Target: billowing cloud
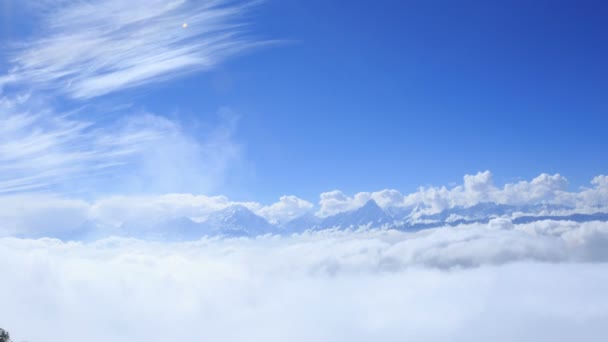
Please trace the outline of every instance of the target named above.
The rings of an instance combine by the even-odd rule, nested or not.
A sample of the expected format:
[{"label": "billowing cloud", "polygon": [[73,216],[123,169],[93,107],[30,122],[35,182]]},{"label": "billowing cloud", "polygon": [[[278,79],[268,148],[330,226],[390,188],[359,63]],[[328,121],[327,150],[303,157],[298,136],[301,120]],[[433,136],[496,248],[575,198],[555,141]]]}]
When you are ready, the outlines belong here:
[{"label": "billowing cloud", "polygon": [[552,202],[559,202],[564,205],[566,198],[560,198],[560,196],[565,195],[568,186],[568,182],[566,178],[558,174],[552,175],[546,174],[542,174],[529,182],[525,181],[521,181],[513,184],[506,184],[502,192],[497,194],[497,199],[492,199],[499,203],[512,204],[523,204],[536,203],[545,201]]},{"label": "billowing cloud", "polygon": [[432,187],[420,188],[418,192],[408,195],[405,202],[410,205],[422,205],[426,207],[432,212],[437,212],[455,206],[471,206],[479,203],[490,202],[501,204],[520,205],[544,203],[566,204],[567,198],[566,192],[568,184],[567,179],[558,174],[552,175],[542,174],[530,181],[522,181],[515,183],[506,183],[503,188],[496,187],[492,179],[490,170],[472,175],[465,175],[463,185],[459,185],[449,189],[445,187]]},{"label": "billowing cloud", "polygon": [[[12,67],[7,75],[0,79],[0,89],[3,83],[23,84],[38,90],[57,90],[74,98],[91,98],[124,89],[171,79],[184,73],[211,68],[225,59],[262,43],[247,37],[243,17],[254,2],[217,1],[107,0],[94,0],[80,1],[66,0],[62,1],[45,1],[32,7],[33,17],[39,20],[39,27],[34,35],[20,43],[14,43],[8,52]],[[182,28],[183,23],[188,23],[187,29]]]},{"label": "billowing cloud", "polygon": [[318,215],[322,217],[333,215],[337,213],[356,209],[362,206],[368,201],[374,199],[382,208],[418,208],[421,213],[435,213],[457,206],[469,207],[481,203],[487,202],[512,205],[551,204],[573,207],[583,211],[590,211],[608,208],[608,188],[606,176],[596,176],[592,182],[593,188],[586,188],[576,192],[568,192],[568,180],[560,174],[542,174],[531,180],[505,184],[502,188],[494,184],[491,171],[486,171],[471,175],[465,175],[462,184],[450,188],[443,186],[422,187],[416,192],[405,195],[394,189],[387,189],[375,192],[360,192],[351,197],[338,190],[321,194],[320,198]]},{"label": "billowing cloud", "polygon": [[423,341],[506,341],[570,340],[601,341],[607,333],[608,305],[604,285],[607,280],[608,223],[543,222],[515,227],[497,220],[490,225],[475,225],[407,233],[393,231],[321,232],[282,238],[273,237],[228,240],[206,239],[190,243],[166,243],[116,239],[103,240],[92,243],[65,243],[48,239],[38,240],[0,239],[0,268],[6,276],[0,284],[0,320],[16,340],[73,342],[80,341],[188,340],[337,341],[401,341],[408,339]]},{"label": "billowing cloud", "polygon": [[323,193],[320,195],[319,208],[317,215],[323,217],[334,215],[341,212],[350,211],[361,207],[371,200],[376,201],[382,208],[398,207],[402,207],[406,205],[404,201],[405,198],[399,191],[391,189],[386,189],[375,192],[360,192],[351,197],[338,190]]},{"label": "billowing cloud", "polygon": [[280,223],[284,223],[294,219],[312,211],[314,206],[313,204],[294,196],[282,196],[279,201],[273,204],[257,210],[257,214],[265,218],[270,222],[275,224]]},{"label": "billowing cloud", "polygon": [[600,175],[595,177],[591,182],[593,186],[592,188],[587,188],[583,189],[579,194],[574,195],[576,202],[581,209],[587,209],[592,211],[594,210],[606,208],[608,201],[608,176],[604,175]]},{"label": "billowing cloud", "polygon": [[367,193],[363,193],[363,195],[358,194],[353,197],[346,196],[342,191],[336,190],[327,192],[321,194],[319,204],[320,208],[317,214],[318,216],[323,217],[329,216],[339,212],[347,211],[355,209],[358,207],[362,206],[365,202],[364,198],[368,197]]}]

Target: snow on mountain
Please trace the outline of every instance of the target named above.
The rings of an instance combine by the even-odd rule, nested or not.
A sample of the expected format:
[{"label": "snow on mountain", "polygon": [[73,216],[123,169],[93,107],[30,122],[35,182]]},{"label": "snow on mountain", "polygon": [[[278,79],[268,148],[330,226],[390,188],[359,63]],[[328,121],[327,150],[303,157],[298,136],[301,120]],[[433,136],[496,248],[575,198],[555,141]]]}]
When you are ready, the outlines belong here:
[{"label": "snow on mountain", "polygon": [[511,214],[517,210],[517,207],[502,204],[498,204],[490,202],[480,203],[470,207],[455,206],[454,207],[435,214],[421,216],[420,218],[424,220],[435,220],[439,222],[453,221],[456,219],[470,220],[470,221],[496,217],[506,216]]},{"label": "snow on mountain", "polygon": [[284,232],[293,233],[299,233],[303,232],[307,230],[314,230],[318,229],[322,221],[322,219],[318,217],[311,213],[308,213],[304,215],[294,219],[281,226]]},{"label": "snow on mountain", "polygon": [[322,218],[309,213],[284,224],[273,225],[244,206],[234,205],[212,213],[202,222],[195,222],[187,217],[179,217],[167,218],[160,221],[151,217],[132,220],[112,229],[96,227],[96,222],[87,222],[88,229],[81,232],[90,238],[115,235],[151,239],[160,239],[178,241],[199,239],[205,236],[251,237],[267,234],[284,234],[299,233],[309,230],[338,229],[377,228],[386,227],[401,230],[414,230],[474,223],[486,223],[497,217],[506,218],[516,224],[528,223],[543,220],[568,220],[580,222],[593,221],[608,221],[608,214],[604,213],[588,214],[572,213],[568,208],[542,204],[522,206],[514,206],[492,203],[482,203],[469,207],[454,207],[435,214],[415,216],[410,208],[382,208],[372,199],[363,206],[357,209]]},{"label": "snow on mountain", "polygon": [[177,217],[165,219],[160,221],[140,219],[123,223],[116,235],[122,235],[148,239],[183,240],[194,240],[199,239],[205,236],[225,236],[234,237],[263,235],[278,230],[263,218],[255,214],[245,207],[238,204],[210,214],[204,222],[196,222],[187,217]]},{"label": "snow on mountain", "polygon": [[358,228],[364,226],[372,228],[373,227],[380,227],[390,223],[394,220],[373,200],[370,200],[361,208],[351,211],[341,213],[325,218],[320,224],[319,229],[338,228],[344,229],[349,228]]}]

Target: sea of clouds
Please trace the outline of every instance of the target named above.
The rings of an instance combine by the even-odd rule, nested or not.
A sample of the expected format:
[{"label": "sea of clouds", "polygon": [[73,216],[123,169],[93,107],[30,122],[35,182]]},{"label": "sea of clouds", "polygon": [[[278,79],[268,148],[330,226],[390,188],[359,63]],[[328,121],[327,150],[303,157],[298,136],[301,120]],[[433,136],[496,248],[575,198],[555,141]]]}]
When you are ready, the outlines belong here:
[{"label": "sea of clouds", "polygon": [[74,342],[89,341],[405,341],[604,341],[608,333],[608,263],[608,222],[575,223],[546,221],[514,226],[508,220],[496,219],[489,223],[428,230],[412,233],[389,230],[325,231],[284,237],[266,236],[253,239],[227,239],[213,238],[184,243],[158,242],[113,238],[92,242],[63,242],[52,239],[31,240],[12,238],[0,238],[0,269],[3,275],[0,284],[0,324],[11,332],[16,341]]}]

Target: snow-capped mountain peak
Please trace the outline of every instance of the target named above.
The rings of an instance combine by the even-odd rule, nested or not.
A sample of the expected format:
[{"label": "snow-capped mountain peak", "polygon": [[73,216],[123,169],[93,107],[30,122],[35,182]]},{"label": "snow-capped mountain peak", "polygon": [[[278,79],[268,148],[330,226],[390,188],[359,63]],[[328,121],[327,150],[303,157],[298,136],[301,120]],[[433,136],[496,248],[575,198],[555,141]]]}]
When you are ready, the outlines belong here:
[{"label": "snow-capped mountain peak", "polygon": [[273,226],[270,224],[263,218],[257,215],[247,208],[241,205],[234,205],[208,215],[208,219],[202,223],[210,230],[218,232],[218,233],[227,235],[252,236],[265,234],[273,231]]},{"label": "snow-capped mountain peak", "polygon": [[364,226],[373,227],[379,227],[392,221],[391,217],[385,213],[383,209],[373,200],[370,200],[363,206],[355,210],[341,213],[325,218],[321,224],[321,228],[356,228]]}]

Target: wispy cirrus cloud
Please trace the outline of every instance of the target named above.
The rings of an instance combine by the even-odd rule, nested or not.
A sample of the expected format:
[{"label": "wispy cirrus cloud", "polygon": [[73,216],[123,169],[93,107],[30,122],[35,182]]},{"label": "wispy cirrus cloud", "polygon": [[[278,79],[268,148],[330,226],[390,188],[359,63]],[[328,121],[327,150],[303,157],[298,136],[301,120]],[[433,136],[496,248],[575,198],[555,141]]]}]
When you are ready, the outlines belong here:
[{"label": "wispy cirrus cloud", "polygon": [[[96,105],[91,98],[131,88],[169,80],[184,74],[211,68],[231,56],[265,43],[251,38],[247,33],[245,15],[256,1],[209,0],[201,1],[173,0],[45,0],[23,2],[39,29],[21,41],[6,42],[3,53],[8,67],[0,76],[0,194],[15,193],[53,189],[60,193],[78,191],[90,198],[93,191],[115,187],[121,193],[154,189],[159,192],[192,191],[201,192],[210,190],[219,183],[227,167],[240,156],[240,146],[233,141],[235,115],[224,115],[217,126],[196,135],[188,134],[177,120],[131,109],[120,112],[90,109]],[[84,101],[82,108],[74,108],[74,102],[63,102],[61,107],[48,100],[51,94]]]},{"label": "wispy cirrus cloud", "polygon": [[75,119],[68,114],[58,115],[48,108],[38,108],[26,98],[14,99],[3,98],[0,102],[0,117],[2,121],[0,128],[0,193],[8,193],[39,189],[50,186],[86,171],[91,176],[102,169],[124,162],[121,158],[134,152],[139,144],[149,140],[158,138],[160,132],[152,130],[128,133],[111,140],[109,131],[104,132],[91,122]]},{"label": "wispy cirrus cloud", "polygon": [[[221,0],[192,1],[180,0],[169,1],[155,0],[96,0],[80,1],[66,0],[62,1],[46,1],[33,7],[32,11],[39,14],[41,30],[24,41],[13,45],[9,53],[11,70],[0,79],[0,83],[24,84],[36,89],[57,90],[73,98],[86,99],[129,88],[170,79],[187,72],[208,69],[229,57],[264,43],[247,36],[244,15],[256,2]],[[181,26],[187,22],[187,29]]]},{"label": "wispy cirrus cloud", "polygon": [[161,191],[193,189],[200,191],[207,191],[220,182],[226,168],[240,158],[240,146],[231,138],[236,121],[229,115],[225,115],[222,122],[196,139],[187,133],[177,121],[145,112],[132,111],[127,114],[120,113],[102,122],[83,119],[82,109],[66,113],[58,113],[46,104],[38,105],[27,97],[10,99],[0,97],[0,194],[17,193],[52,189],[62,193],[89,193],[116,188],[122,191]]}]

